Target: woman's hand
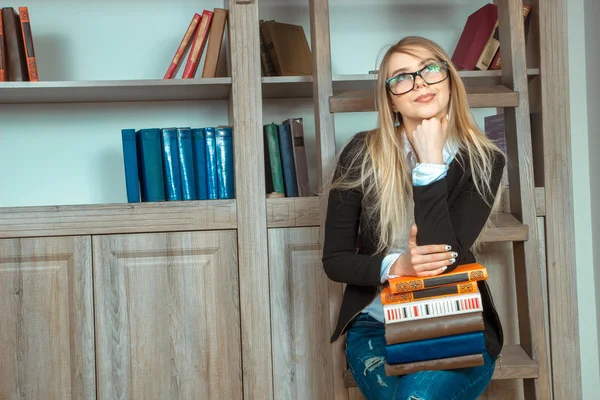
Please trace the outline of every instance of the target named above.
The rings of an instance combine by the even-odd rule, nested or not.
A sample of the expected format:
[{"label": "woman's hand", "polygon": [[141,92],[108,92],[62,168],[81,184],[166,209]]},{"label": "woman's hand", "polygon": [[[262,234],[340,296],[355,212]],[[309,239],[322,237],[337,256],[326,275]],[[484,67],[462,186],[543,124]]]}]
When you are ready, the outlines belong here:
[{"label": "woman's hand", "polygon": [[443,147],[446,142],[448,121],[446,115],[440,119],[435,117],[423,120],[412,133],[412,144],[417,155],[420,163],[443,164]]},{"label": "woman's hand", "polygon": [[450,265],[454,263],[458,254],[454,252],[446,245],[433,245],[417,246],[416,238],[417,234],[417,226],[413,225],[411,229],[408,245],[408,252],[400,256],[394,263],[389,271],[389,275],[427,277],[441,274]]}]

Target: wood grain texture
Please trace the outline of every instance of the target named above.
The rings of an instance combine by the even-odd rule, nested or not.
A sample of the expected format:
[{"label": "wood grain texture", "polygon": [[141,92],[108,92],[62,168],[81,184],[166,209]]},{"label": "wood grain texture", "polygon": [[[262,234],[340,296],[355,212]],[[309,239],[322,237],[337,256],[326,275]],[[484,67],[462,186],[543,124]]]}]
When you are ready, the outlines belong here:
[{"label": "wood grain texture", "polygon": [[553,370],[553,394],[555,399],[578,399],[582,397],[581,367],[579,335],[575,246],[572,171],[570,129],[570,108],[567,93],[569,93],[568,70],[567,24],[568,4],[567,0],[536,1],[539,7],[541,100],[546,201],[546,249],[548,272],[548,291],[552,364],[560,367]]},{"label": "wood grain texture", "polygon": [[89,236],[79,237],[8,239],[0,240],[0,399],[95,399],[96,392],[91,250],[91,240]]},{"label": "wood grain texture", "polygon": [[[317,189],[320,193],[320,207],[321,211],[320,226],[324,228],[325,222],[330,178],[333,172],[336,155],[334,117],[330,112],[329,99],[333,94],[331,58],[329,4],[328,0],[309,0],[310,31],[313,75],[313,99],[314,107],[318,182]],[[344,349],[344,340],[340,339],[331,344],[331,361],[327,379],[332,383],[329,387],[329,391],[322,395],[328,398],[338,400],[347,400],[349,394],[343,384],[342,373],[346,366],[346,361]],[[331,333],[334,331],[343,294],[343,284],[328,280],[329,290],[329,328]],[[323,243],[324,229],[321,228],[319,242],[322,249]]]},{"label": "wood grain texture", "polygon": [[70,103],[103,102],[154,101],[213,100],[223,100],[227,99],[231,90],[231,78],[217,78],[172,79],[134,80],[78,81],[5,82],[0,83],[0,104],[37,103]]},{"label": "wood grain texture", "polygon": [[98,399],[242,399],[242,377],[239,292],[238,287],[236,234],[233,230],[207,232],[165,233],[97,236],[93,238],[93,253]]},{"label": "wood grain texture", "polygon": [[282,229],[269,229],[269,276],[273,353],[274,399],[292,399],[296,400],[331,399],[331,353],[329,339],[328,280],[322,267],[319,239],[319,228],[286,228]]},{"label": "wood grain texture", "polygon": [[312,196],[309,197],[273,198],[267,199],[267,227],[271,228],[276,227],[290,227],[313,226],[320,226],[321,219],[320,206],[320,200],[318,196]]},{"label": "wood grain texture", "polygon": [[[467,99],[471,108],[510,107],[516,107],[519,103],[519,93],[511,90],[504,86],[498,85],[493,86],[467,86]],[[330,112],[334,113],[353,112],[367,112],[376,111],[375,104],[374,90],[354,90],[331,96],[329,100]]]},{"label": "wood grain texture", "polygon": [[[508,157],[510,161],[508,171],[511,184],[510,203],[511,213],[529,229],[528,240],[523,242],[515,242],[513,246],[519,316],[520,342],[525,351],[539,364],[539,378],[524,381],[524,390],[526,398],[551,399],[551,382],[544,321],[544,311],[548,303],[543,292],[543,275],[539,254],[539,243],[535,199],[535,187],[534,182],[528,86],[527,80],[522,5],[521,0],[503,0],[498,3],[502,66],[502,79],[504,85],[520,94],[518,107],[504,109]],[[546,200],[546,215],[548,215],[548,204]]]},{"label": "wood grain texture", "polygon": [[244,399],[273,399],[272,352],[269,299],[268,276],[268,247],[266,219],[265,183],[263,147],[261,74],[258,6],[256,2],[249,4],[239,4],[229,1],[229,16],[232,80],[239,83],[232,85],[232,115],[234,131],[238,133],[234,142],[234,157],[236,161],[236,170],[235,179],[237,204],[241,317],[243,374]]},{"label": "wood grain texture", "polygon": [[19,207],[0,207],[0,238],[21,237],[79,235],[91,235],[102,234],[208,230],[219,229],[235,229],[237,224],[236,217],[236,200],[213,200],[209,201],[191,201],[86,205]]}]

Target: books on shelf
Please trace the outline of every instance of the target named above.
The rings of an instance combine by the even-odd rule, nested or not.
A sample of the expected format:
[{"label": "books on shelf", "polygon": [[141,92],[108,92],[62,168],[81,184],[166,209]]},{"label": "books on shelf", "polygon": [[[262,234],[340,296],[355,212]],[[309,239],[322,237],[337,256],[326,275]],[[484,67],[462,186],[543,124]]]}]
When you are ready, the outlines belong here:
[{"label": "books on shelf", "polygon": [[311,196],[308,173],[306,152],[304,142],[303,118],[288,118],[280,124],[272,123],[263,125],[264,141],[264,152],[265,172],[266,192],[268,197],[302,197]]},{"label": "books on shelf", "polygon": [[127,199],[128,203],[145,202],[199,200],[230,199],[235,198],[235,183],[232,126],[218,126],[201,128],[179,127],[132,129],[121,129]]},{"label": "books on shelf", "polygon": [[206,46],[206,53],[204,66],[202,72],[202,78],[215,78],[217,67],[221,51],[225,27],[228,17],[228,10],[221,8],[214,8],[214,11],[207,10],[203,10],[202,14],[195,13],[192,18],[172,59],[163,78],[164,79],[173,79],[182,63],[186,53],[189,49],[182,76],[183,79],[195,78],[205,48]]},{"label": "books on shelf", "polygon": [[477,283],[488,278],[486,267],[476,263],[459,266],[452,272],[432,277],[402,277],[388,279],[389,285],[385,287],[380,295],[383,302],[387,361],[384,368],[387,375],[399,375],[426,370],[453,369],[483,365],[483,354],[485,350],[483,312],[481,297]]},{"label": "books on shelf", "polygon": [[311,52],[303,27],[299,25],[279,22],[272,20],[266,21],[260,20],[259,23],[261,67],[262,76],[308,76],[312,75],[312,59]]},{"label": "books on shelf", "polygon": [[16,10],[12,7],[4,7],[1,9],[0,22],[0,82],[9,81],[39,81],[38,70],[34,48],[34,44],[28,7],[22,6]]}]

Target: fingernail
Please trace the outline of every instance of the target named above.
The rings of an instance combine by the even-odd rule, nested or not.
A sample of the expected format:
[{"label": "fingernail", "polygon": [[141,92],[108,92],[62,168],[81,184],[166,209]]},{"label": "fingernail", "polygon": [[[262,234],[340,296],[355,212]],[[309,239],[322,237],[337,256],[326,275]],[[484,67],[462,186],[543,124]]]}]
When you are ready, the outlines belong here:
[{"label": "fingernail", "polygon": [[452,264],[456,261],[454,260],[456,259],[452,258],[448,261]]},{"label": "fingernail", "polygon": [[447,269],[447,266],[445,266],[441,268],[443,272],[444,271]]},{"label": "fingernail", "polygon": [[447,245],[445,246],[447,247],[445,247],[447,251],[451,250],[451,246]]},{"label": "fingernail", "polygon": [[455,258],[459,255],[458,254],[457,252],[453,252],[452,255],[453,258]]}]

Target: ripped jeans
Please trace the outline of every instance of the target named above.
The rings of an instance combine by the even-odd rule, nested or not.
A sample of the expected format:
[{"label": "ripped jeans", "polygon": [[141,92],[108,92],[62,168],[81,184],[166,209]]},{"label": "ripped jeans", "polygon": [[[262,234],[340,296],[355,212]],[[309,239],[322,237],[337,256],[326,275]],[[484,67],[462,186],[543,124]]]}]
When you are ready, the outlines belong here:
[{"label": "ripped jeans", "polygon": [[367,314],[360,314],[346,334],[346,352],[347,362],[358,387],[367,400],[475,400],[483,393],[492,377],[495,366],[495,358],[488,353],[484,353],[484,365],[475,367],[450,370],[423,371],[401,376],[386,376],[384,366],[386,356],[385,347],[384,325]]}]

